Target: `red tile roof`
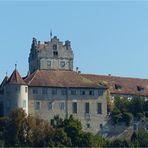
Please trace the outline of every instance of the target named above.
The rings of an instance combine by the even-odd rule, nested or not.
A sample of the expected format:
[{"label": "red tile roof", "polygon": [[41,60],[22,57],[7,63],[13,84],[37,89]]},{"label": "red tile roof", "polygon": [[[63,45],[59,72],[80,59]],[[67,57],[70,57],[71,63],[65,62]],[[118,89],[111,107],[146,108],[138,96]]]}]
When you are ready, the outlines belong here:
[{"label": "red tile roof", "polygon": [[21,77],[18,71],[15,69],[8,80],[7,83],[12,84],[27,84],[25,82]]},{"label": "red tile roof", "polygon": [[[148,79],[133,78],[125,77],[110,76],[100,75],[83,74],[82,75],[82,76],[92,81],[97,84],[99,83],[106,84],[109,88],[112,94],[127,94],[132,95],[136,94],[146,96],[148,96]],[[138,88],[142,88],[141,91],[138,91]],[[117,89],[118,85],[121,88]]]},{"label": "red tile roof", "polygon": [[104,86],[97,84],[77,73],[73,71],[55,70],[37,70],[26,79],[25,80],[26,83],[30,86],[41,86],[58,87],[79,87],[96,88],[101,87],[105,88]]}]

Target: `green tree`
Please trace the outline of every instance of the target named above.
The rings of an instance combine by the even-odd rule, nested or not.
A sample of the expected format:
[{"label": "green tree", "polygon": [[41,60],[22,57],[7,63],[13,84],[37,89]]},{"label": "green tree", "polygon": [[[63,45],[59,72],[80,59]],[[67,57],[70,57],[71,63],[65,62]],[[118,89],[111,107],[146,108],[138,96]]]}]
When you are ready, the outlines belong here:
[{"label": "green tree", "polygon": [[131,147],[131,142],[124,139],[116,139],[111,142],[110,147]]},{"label": "green tree", "polygon": [[139,130],[141,131],[138,131],[137,135],[139,136],[137,136],[138,138],[139,147],[148,147],[148,132],[143,130]]},{"label": "green tree", "polygon": [[131,100],[131,104],[129,110],[130,108],[130,113],[131,111],[136,118],[138,113],[143,113],[144,111],[144,106],[145,102],[144,98],[143,98],[139,96],[137,96],[133,97],[133,99]]},{"label": "green tree", "polygon": [[126,112],[124,112],[123,115],[123,121],[127,124],[125,125],[129,126],[131,122],[133,117],[132,113]]},{"label": "green tree", "polygon": [[57,128],[59,129],[55,129],[51,135],[50,140],[49,138],[48,146],[51,147],[70,147],[71,145],[71,140],[67,135],[67,134],[64,130],[63,128]]},{"label": "green tree", "polygon": [[70,119],[65,119],[63,122],[63,127],[65,132],[67,133],[68,137],[70,137],[72,144],[72,146],[77,146],[78,144],[79,139],[80,135],[82,132],[82,126],[81,122],[77,119],[74,119],[72,115],[68,118]]},{"label": "green tree", "polygon": [[25,121],[27,116],[24,111],[23,109],[17,109],[13,111],[10,116],[9,119],[6,124],[5,133],[5,142],[6,146],[24,146],[25,142],[25,137],[24,139],[25,131]]},{"label": "green tree", "polygon": [[121,111],[117,108],[115,107],[112,112],[111,115],[112,119],[114,124],[118,124],[121,120],[122,119],[122,115]]}]

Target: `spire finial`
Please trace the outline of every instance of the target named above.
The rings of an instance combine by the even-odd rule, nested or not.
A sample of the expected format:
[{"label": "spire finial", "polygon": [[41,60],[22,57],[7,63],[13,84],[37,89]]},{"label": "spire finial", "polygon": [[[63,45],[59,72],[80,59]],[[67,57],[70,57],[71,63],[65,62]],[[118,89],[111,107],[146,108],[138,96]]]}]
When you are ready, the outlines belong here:
[{"label": "spire finial", "polygon": [[52,37],[52,29],[50,29],[50,40]]},{"label": "spire finial", "polygon": [[17,68],[17,64],[15,64],[15,71]]}]

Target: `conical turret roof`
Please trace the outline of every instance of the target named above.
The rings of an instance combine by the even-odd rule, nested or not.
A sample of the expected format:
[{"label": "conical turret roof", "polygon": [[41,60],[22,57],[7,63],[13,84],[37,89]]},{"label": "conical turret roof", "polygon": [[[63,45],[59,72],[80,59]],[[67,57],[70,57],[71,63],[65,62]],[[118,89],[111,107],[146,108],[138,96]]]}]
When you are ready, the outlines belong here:
[{"label": "conical turret roof", "polygon": [[8,80],[8,83],[11,84],[26,84],[22,78],[17,70],[18,69],[15,69]]}]

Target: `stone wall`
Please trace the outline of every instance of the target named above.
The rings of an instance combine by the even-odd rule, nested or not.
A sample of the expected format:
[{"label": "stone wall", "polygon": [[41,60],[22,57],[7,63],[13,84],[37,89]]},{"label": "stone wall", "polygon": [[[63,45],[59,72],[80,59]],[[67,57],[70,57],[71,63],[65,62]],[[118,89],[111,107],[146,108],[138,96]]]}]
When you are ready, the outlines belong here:
[{"label": "stone wall", "polygon": [[[56,115],[58,115],[63,118],[70,117],[68,116],[72,115],[77,118],[82,122],[84,130],[96,133],[100,130],[100,126],[103,126],[105,123],[105,121],[107,113],[107,108],[106,97],[105,99],[106,94],[104,92],[103,96],[98,96],[98,89],[94,89],[70,88],[68,90],[68,94],[64,95],[61,95],[62,88],[47,88],[47,94],[42,94],[42,89],[44,88],[38,87],[32,87],[30,88],[29,89],[29,113],[33,115],[34,116],[39,116],[39,117],[49,121]],[[97,114],[97,103],[101,103],[102,105],[102,113]],[[90,113],[85,113],[85,104],[86,102],[90,104]],[[73,108],[72,106],[73,102],[77,102],[77,113],[73,113]],[[58,94],[54,95],[51,94],[52,90],[52,89],[56,89]],[[36,110],[36,103],[40,101],[40,108]],[[48,109],[48,103],[52,101],[52,109]],[[74,89],[76,90],[76,95],[71,95],[71,90],[75,90]],[[79,91],[84,90],[86,93],[86,95],[81,95]],[[65,106],[64,109],[61,109],[60,104],[63,102]],[[38,90],[38,94],[33,94],[33,93],[34,88]],[[94,95],[89,95],[89,94],[90,89],[94,91]]]}]

